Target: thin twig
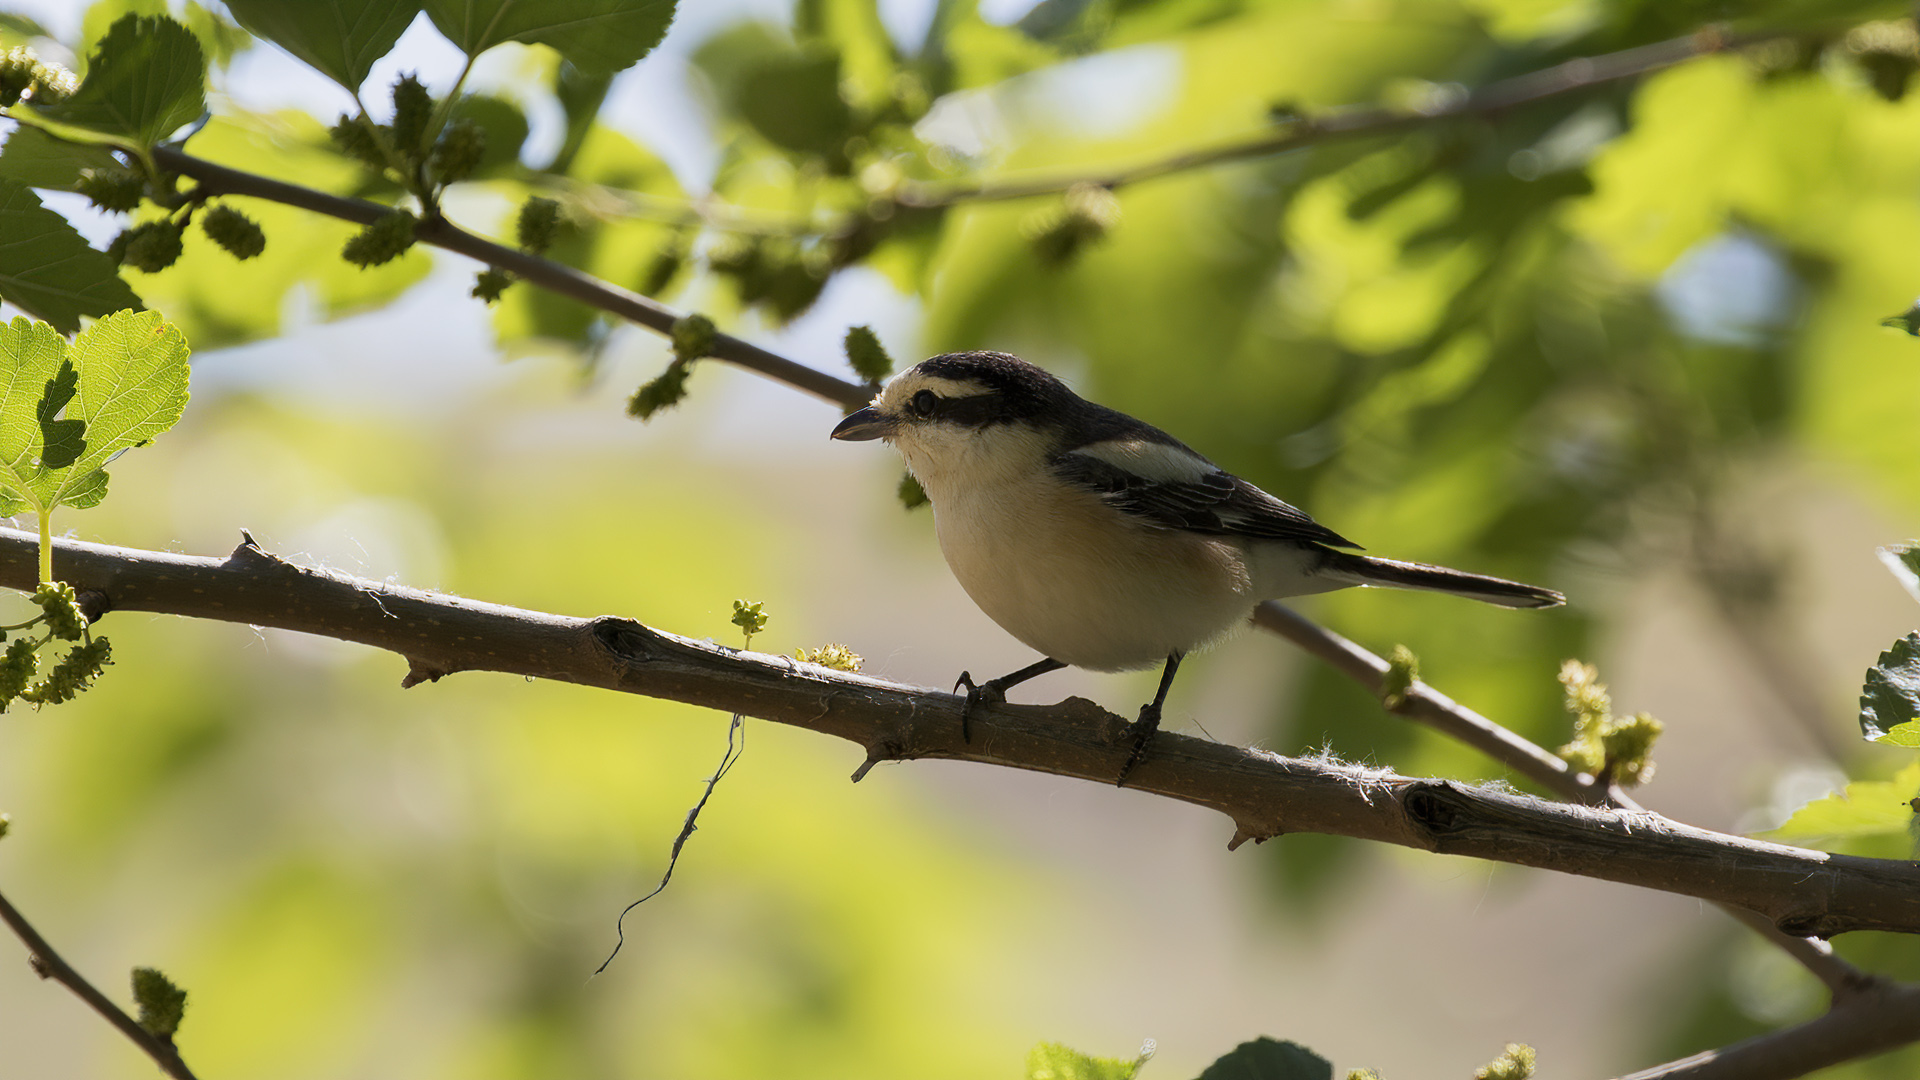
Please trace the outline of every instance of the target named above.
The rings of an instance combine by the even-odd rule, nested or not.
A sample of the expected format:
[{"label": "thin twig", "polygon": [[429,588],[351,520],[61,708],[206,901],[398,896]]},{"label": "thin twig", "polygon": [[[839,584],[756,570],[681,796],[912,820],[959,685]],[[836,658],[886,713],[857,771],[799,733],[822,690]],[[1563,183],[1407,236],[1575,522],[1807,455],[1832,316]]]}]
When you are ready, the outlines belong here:
[{"label": "thin twig", "polygon": [[179,1080],[195,1080],[194,1075],[169,1040],[163,1040],[149,1032],[96,988],[67,963],[7,899],[0,894],[0,921],[4,921],[27,946],[34,970],[43,978],[50,978],[64,985],[115,1027],[152,1059],[166,1074]]},{"label": "thin twig", "polygon": [[615,959],[624,945],[624,917],[636,907],[657,895],[668,886],[685,843],[695,831],[698,816],[711,797],[718,783],[730,770],[744,752],[745,737],[744,716],[734,713],[728,729],[726,747],[721,761],[713,775],[709,777],[702,795],[696,804],[688,811],[682,828],[671,846],[669,862],[660,881],[654,890],[630,903],[620,914],[616,921],[617,940],[614,949],[593,974],[601,974]]}]

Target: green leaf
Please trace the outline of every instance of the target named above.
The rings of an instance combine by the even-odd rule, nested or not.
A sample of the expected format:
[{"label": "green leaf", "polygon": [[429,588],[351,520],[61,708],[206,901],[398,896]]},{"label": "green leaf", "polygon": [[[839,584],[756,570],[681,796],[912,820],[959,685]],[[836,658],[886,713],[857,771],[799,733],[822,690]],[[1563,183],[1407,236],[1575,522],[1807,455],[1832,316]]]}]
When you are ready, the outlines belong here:
[{"label": "green leaf", "polygon": [[66,468],[76,462],[86,450],[86,422],[79,419],[56,419],[76,394],[79,376],[70,359],[63,359],[54,377],[45,383],[43,393],[35,408],[36,419],[41,431],[41,465],[50,469]]},{"label": "green leaf", "polygon": [[7,389],[0,401],[0,487],[14,497],[0,507],[13,513],[28,507],[44,514],[61,504],[82,508],[97,504],[106,494],[108,477],[104,467],[118,453],[148,441],[177,422],[187,400],[188,350],[183,337],[156,313],[128,311],[102,317],[69,345],[49,326],[19,318],[0,332],[0,375]]},{"label": "green leaf", "polygon": [[8,136],[0,152],[0,177],[32,187],[68,191],[74,190],[84,169],[118,169],[120,164],[107,147],[66,142],[34,127],[19,124]]},{"label": "green leaf", "polygon": [[1035,1046],[1026,1057],[1026,1080],[1132,1080],[1143,1059],[1096,1058],[1060,1044],[1043,1042]]},{"label": "green leaf", "polygon": [[587,74],[622,70],[644,57],[662,40],[674,16],[675,0],[427,0],[424,7],[439,31],[471,57],[506,41],[549,45]]},{"label": "green leaf", "polygon": [[556,68],[554,92],[566,115],[566,134],[561,147],[547,168],[554,173],[567,174],[598,115],[612,81],[612,73],[586,73],[570,62],[564,61]]},{"label": "green leaf", "polygon": [[358,90],[373,66],[395,43],[422,8],[419,0],[301,0],[295,4],[283,0],[228,0],[228,10],[245,29],[277,44],[353,92]]},{"label": "green leaf", "polygon": [[1292,1042],[1282,1042],[1264,1036],[1242,1044],[1210,1065],[1201,1075],[1199,1080],[1331,1080],[1332,1068],[1328,1061]]},{"label": "green leaf", "polygon": [[44,429],[39,421],[40,404],[68,364],[68,342],[50,325],[18,316],[0,329],[0,514],[13,515],[34,507],[34,482],[42,456]]},{"label": "green leaf", "polygon": [[1920,719],[1895,725],[1889,729],[1880,741],[1889,745],[1920,749]]},{"label": "green leaf", "polygon": [[1779,828],[1758,835],[1765,839],[1797,844],[1825,843],[1873,837],[1906,836],[1912,828],[1916,815],[1912,802],[1920,793],[1920,760],[1905,766],[1891,781],[1853,781],[1842,792],[1811,801],[1794,812]]},{"label": "green leaf", "polygon": [[67,477],[48,489],[67,505],[88,506],[104,494],[104,471],[100,472],[99,494],[84,502],[76,493],[90,490],[87,472],[100,469],[124,450],[144,445],[173,426],[181,416],[189,396],[189,349],[183,336],[156,312],[118,312],[95,322],[73,341],[72,352],[79,374],[75,407],[86,424],[88,446],[84,455],[65,471]]},{"label": "green leaf", "polygon": [[1875,742],[1883,739],[1891,729],[1920,717],[1920,631],[1896,641],[1866,673],[1860,704],[1859,722],[1865,739]]},{"label": "green leaf", "polygon": [[38,112],[48,120],[119,139],[139,147],[149,147],[205,113],[204,85],[207,65],[198,40],[190,30],[169,18],[128,15],[116,21],[96,46],[79,89],[66,101]]},{"label": "green leaf", "polygon": [[[1920,600],[1920,542],[1910,542],[1877,549],[1878,556],[1900,583],[1916,600]],[[0,165],[4,165],[4,154],[0,154]]]},{"label": "green leaf", "polygon": [[49,38],[53,36],[40,24],[28,16],[11,13],[0,13],[0,40],[9,45],[19,43],[34,37],[44,37]]},{"label": "green leaf", "polygon": [[0,179],[0,297],[68,334],[78,329],[80,316],[101,316],[116,310],[141,307],[140,300],[118,275],[113,259],[90,247],[63,216],[42,206],[37,196],[28,188],[12,180]]},{"label": "green leaf", "polygon": [[741,81],[736,104],[743,118],[765,139],[785,149],[828,156],[840,155],[852,131],[853,119],[850,107],[840,94],[840,61],[838,55],[826,52],[775,57],[747,73]]}]

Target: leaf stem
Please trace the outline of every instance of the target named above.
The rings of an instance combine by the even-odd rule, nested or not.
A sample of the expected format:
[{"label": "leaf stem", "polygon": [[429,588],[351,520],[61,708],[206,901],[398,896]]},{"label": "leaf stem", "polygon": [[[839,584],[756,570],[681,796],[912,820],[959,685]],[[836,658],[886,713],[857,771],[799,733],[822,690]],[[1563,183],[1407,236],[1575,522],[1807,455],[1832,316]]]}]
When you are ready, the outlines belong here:
[{"label": "leaf stem", "polygon": [[39,525],[39,581],[50,582],[54,581],[52,565],[53,547],[50,532],[51,510],[42,510],[37,513]]}]

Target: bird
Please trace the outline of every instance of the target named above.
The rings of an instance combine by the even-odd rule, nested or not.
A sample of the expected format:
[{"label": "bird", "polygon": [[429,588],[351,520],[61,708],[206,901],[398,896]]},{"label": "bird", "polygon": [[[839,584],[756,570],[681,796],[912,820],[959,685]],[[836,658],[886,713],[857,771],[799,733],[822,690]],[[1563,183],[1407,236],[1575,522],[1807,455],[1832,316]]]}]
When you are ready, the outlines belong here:
[{"label": "bird", "polygon": [[1123,785],[1158,730],[1164,703],[1183,657],[1221,640],[1246,623],[1258,602],[1366,585],[1436,591],[1512,608],[1547,608],[1565,603],[1562,594],[1543,588],[1443,567],[1357,554],[1361,547],[1144,421],[1084,399],[1048,371],[1005,352],[966,351],[933,356],[891,378],[868,404],[846,416],[830,433],[838,441],[883,440],[897,450],[931,502],[937,540],[952,573],[975,604],[1006,632],[1043,656],[1028,667],[976,684],[965,670],[954,688],[968,689],[962,724],[986,703],[1003,701],[1008,688],[1067,665],[1102,672],[1164,666],[1156,694],[1131,725],[1132,749],[1116,783]]}]

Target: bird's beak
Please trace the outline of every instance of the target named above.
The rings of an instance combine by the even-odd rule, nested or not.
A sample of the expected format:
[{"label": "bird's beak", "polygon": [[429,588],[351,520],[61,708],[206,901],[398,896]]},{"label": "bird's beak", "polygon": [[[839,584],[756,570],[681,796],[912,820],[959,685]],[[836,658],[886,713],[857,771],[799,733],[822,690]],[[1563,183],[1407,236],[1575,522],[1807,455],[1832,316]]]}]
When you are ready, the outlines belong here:
[{"label": "bird's beak", "polygon": [[832,439],[848,441],[865,441],[887,437],[898,427],[898,421],[881,413],[871,406],[855,411],[838,424],[831,433]]}]

